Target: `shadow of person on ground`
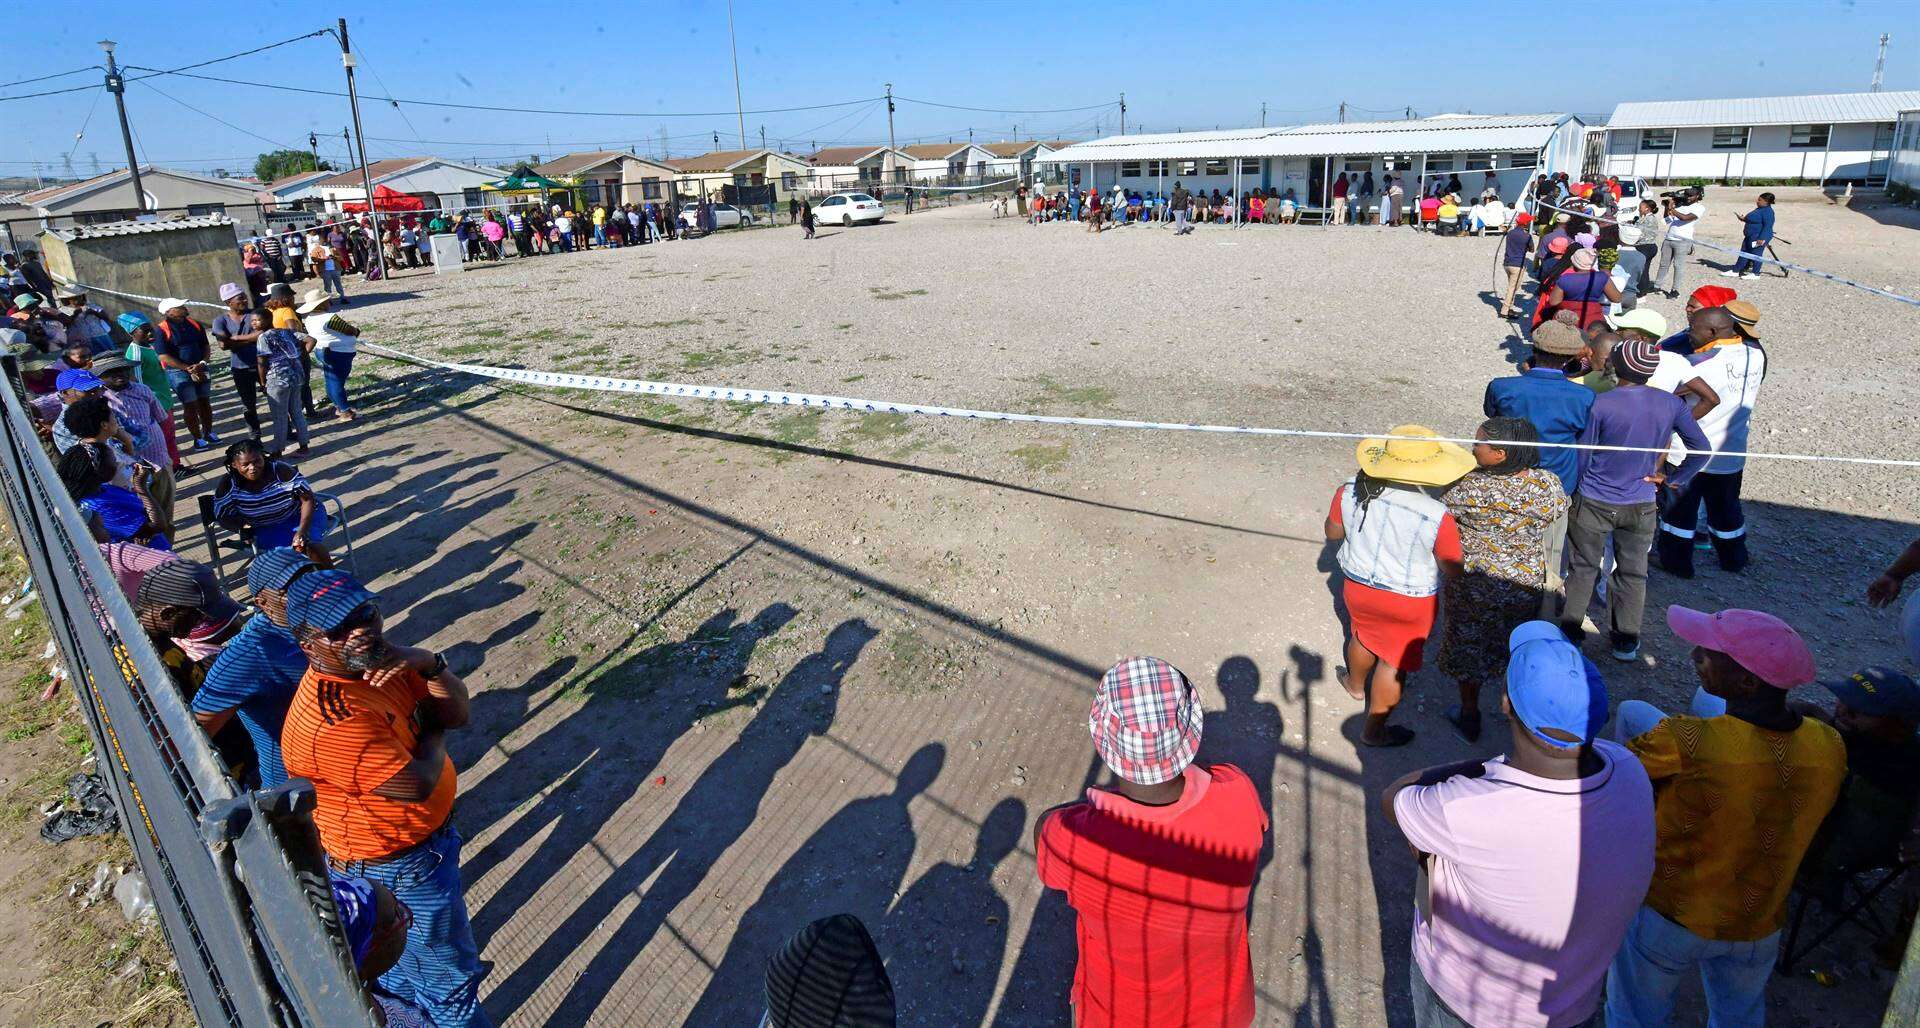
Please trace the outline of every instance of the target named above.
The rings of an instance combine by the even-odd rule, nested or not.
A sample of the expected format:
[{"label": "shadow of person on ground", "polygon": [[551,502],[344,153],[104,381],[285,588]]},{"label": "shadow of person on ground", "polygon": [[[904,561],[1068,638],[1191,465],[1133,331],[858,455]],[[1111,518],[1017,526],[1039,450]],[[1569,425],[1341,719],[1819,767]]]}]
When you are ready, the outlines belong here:
[{"label": "shadow of person on ground", "polygon": [[[586,701],[515,751],[506,765],[461,796],[463,819],[474,834],[538,796],[534,805],[462,863],[468,881],[478,881],[545,832],[545,837],[471,918],[476,941],[481,947],[535,893],[585,847],[651,775],[671,745],[701,717],[754,702],[764,693],[742,680],[758,642],[783,628],[797,612],[782,602],[767,607],[749,621],[737,625],[738,612],[730,607],[705,620],[686,640],[646,648],[579,685]],[[628,732],[638,708],[646,708],[646,732]]]},{"label": "shadow of person on ground", "polygon": [[[556,660],[522,683],[496,686],[476,691],[470,699],[471,712],[468,727],[447,736],[447,750],[457,769],[466,769],[473,765],[490,749],[522,723],[528,712],[531,698],[565,677],[578,663],[578,658],[570,655]],[[471,809],[463,796],[461,808],[463,835],[470,837],[481,827],[466,816]],[[453,650],[448,650],[449,665],[464,677],[469,672],[455,660]]]},{"label": "shadow of person on ground", "polygon": [[[991,1023],[997,1028],[1041,1028],[1072,1023],[1070,996],[1077,956],[1076,916],[1062,892],[1041,887],[1024,936],[1014,960],[1014,967]],[[1097,754],[1091,757],[1077,793],[1063,802],[1075,802],[1098,782],[1104,766]],[[1021,873],[1037,876],[1037,868],[1029,864]],[[1024,830],[1030,839],[1035,833],[1031,827]]]},{"label": "shadow of person on ground", "polygon": [[[1199,764],[1230,763],[1247,773],[1258,794],[1262,810],[1273,816],[1273,787],[1279,746],[1283,731],[1283,718],[1277,705],[1258,700],[1261,677],[1257,664],[1249,657],[1237,654],[1221,664],[1216,681],[1225,700],[1225,711],[1210,712],[1204,717]],[[1270,832],[1260,854],[1253,893],[1259,895],[1259,877],[1273,857],[1273,836]],[[1248,905],[1250,926],[1258,903]]]},{"label": "shadow of person on ground", "polygon": [[[657,829],[552,929],[538,932],[540,945],[488,994],[488,1007],[501,1019],[512,1016],[544,990],[555,1005],[532,1016],[555,1024],[584,1024],[596,1016],[614,983],[630,969],[679,905],[700,889],[716,862],[753,827],[768,789],[809,738],[825,733],[835,718],[841,682],[877,631],[861,619],[849,619],[834,628],[819,651],[802,659],[773,689],[737,738],[708,765]],[[559,975],[560,967],[576,952],[599,946],[576,975]],[[618,924],[608,924],[610,914],[631,897],[638,903]],[[601,1015],[610,1023],[631,1023],[634,1019],[612,1009]],[[524,902],[524,896],[503,889],[501,901]]]},{"label": "shadow of person on ground", "polygon": [[1380,813],[1379,798],[1387,786],[1405,774],[1431,764],[1412,746],[1385,748],[1367,747],[1358,742],[1367,720],[1365,711],[1359,711],[1344,721],[1341,735],[1355,748],[1361,764],[1361,791],[1371,877],[1378,915],[1382,974],[1382,994],[1389,1025],[1401,1028],[1412,1024],[1408,974],[1416,869],[1403,835]]},{"label": "shadow of person on ground", "polygon": [[1323,656],[1294,643],[1288,652],[1302,716],[1301,749],[1308,759],[1301,760],[1300,837],[1302,841],[1299,860],[1302,902],[1305,927],[1297,942],[1297,959],[1305,964],[1306,982],[1305,997],[1296,1010],[1294,1021],[1296,1028],[1331,1028],[1335,1023],[1334,1000],[1328,984],[1324,937],[1318,925],[1318,874],[1315,860],[1317,773],[1313,757],[1314,729],[1314,693],[1327,687],[1328,664]]},{"label": "shadow of person on ground", "polygon": [[[703,993],[684,1023],[690,1026],[725,1026],[750,1024],[759,1013],[760,996],[741,985],[764,977],[768,959],[798,927],[837,913],[852,914],[868,925],[879,925],[891,898],[899,893],[917,844],[909,804],[930,788],[945,764],[945,747],[935,742],[919,748],[899,771],[889,792],[850,801],[825,822],[780,867],[741,916]],[[898,954],[888,969],[899,993]],[[725,899],[717,889],[709,898]]]},{"label": "shadow of person on ground", "polygon": [[945,861],[928,869],[896,902],[878,931],[882,950],[889,955],[889,970],[905,1024],[983,1025],[1006,955],[1009,906],[993,883],[994,872],[1016,847],[1027,819],[1025,803],[1009,796],[997,802],[981,824],[972,858],[964,865]]}]

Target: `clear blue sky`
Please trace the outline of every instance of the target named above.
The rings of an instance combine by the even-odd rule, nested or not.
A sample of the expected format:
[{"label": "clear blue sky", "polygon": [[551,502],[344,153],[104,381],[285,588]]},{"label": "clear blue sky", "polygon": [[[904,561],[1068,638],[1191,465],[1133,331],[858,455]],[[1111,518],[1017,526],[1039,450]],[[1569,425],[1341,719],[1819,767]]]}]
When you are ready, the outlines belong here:
[{"label": "clear blue sky", "polygon": [[[992,0],[810,3],[736,0],[739,57],[750,144],[764,125],[770,145],[886,141],[883,104],[764,114],[752,110],[875,98],[890,80],[899,96],[972,108],[1075,109],[1127,96],[1129,132],[1257,124],[1265,100],[1272,125],[1331,119],[1343,99],[1353,119],[1448,111],[1608,113],[1618,101],[1866,90],[1880,32],[1894,33],[1884,88],[1920,88],[1920,32],[1913,0],[1571,5],[1555,4],[1340,5],[1348,15],[1330,19],[1321,5],[1212,3],[1197,6],[1112,0],[1090,6]],[[5,83],[100,63],[99,38],[118,40],[121,63],[167,69],[252,48],[347,18],[364,63],[360,81],[370,156],[430,153],[506,161],[604,145],[658,152],[663,126],[676,155],[739,144],[724,0],[609,4],[262,3],[88,2],[15,5],[10,11]],[[244,172],[271,141],[304,148],[309,131],[319,133],[321,154],[342,161],[346,100],[169,76],[128,86],[128,105],[145,162]],[[0,174],[60,173],[69,152],[77,174],[125,164],[110,97],[92,90],[0,103]],[[1083,138],[1115,130],[1115,109],[1022,114],[946,109],[901,101],[895,120],[898,139],[1007,138],[1016,124],[1022,136]],[[336,43],[322,36],[200,70],[207,75],[328,90],[344,89]],[[367,94],[490,105],[619,112],[633,116],[593,117],[468,111],[365,100]],[[0,97],[87,83],[88,75],[1,88]],[[1445,11],[1446,40],[1435,38],[1433,10]],[[1506,36],[1524,41],[1504,51],[1489,42]],[[1158,32],[1171,10],[1186,22]],[[694,117],[661,117],[666,112],[724,112]],[[1570,42],[1543,46],[1558,31]]]}]

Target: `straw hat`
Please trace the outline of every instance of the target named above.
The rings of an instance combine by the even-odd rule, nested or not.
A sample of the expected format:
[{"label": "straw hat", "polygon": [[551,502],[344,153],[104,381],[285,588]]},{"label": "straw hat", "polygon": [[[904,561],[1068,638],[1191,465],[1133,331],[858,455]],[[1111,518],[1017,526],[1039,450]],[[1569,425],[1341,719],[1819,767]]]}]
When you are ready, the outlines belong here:
[{"label": "straw hat", "polygon": [[1737,331],[1743,336],[1750,339],[1758,338],[1756,328],[1762,317],[1757,305],[1745,300],[1735,299],[1728,301],[1722,305],[1734,322]]},{"label": "straw hat", "polygon": [[304,315],[314,313],[321,307],[331,302],[332,296],[323,289],[309,289],[303,295],[300,303],[296,309],[299,314]]},{"label": "straw hat", "polygon": [[1423,426],[1402,425],[1393,429],[1388,437],[1367,438],[1359,443],[1356,452],[1358,467],[1371,477],[1388,481],[1421,486],[1440,486],[1454,483],[1477,465],[1470,451],[1456,444],[1440,441],[1436,432]]}]

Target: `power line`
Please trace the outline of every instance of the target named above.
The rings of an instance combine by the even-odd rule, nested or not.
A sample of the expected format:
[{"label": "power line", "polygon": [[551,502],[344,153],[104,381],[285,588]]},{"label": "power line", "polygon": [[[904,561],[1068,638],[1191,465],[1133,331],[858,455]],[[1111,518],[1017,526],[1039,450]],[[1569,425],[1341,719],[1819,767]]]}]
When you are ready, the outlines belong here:
[{"label": "power line", "polygon": [[0,97],[0,101],[20,100],[78,92],[86,90],[103,88],[103,84],[96,83],[85,85],[19,95]]},{"label": "power line", "polygon": [[84,67],[63,72],[19,80],[0,84],[0,88],[10,88],[14,86],[49,80],[87,72],[101,71],[101,65],[89,65]]},{"label": "power line", "polygon": [[[386,103],[493,112],[588,117],[657,118],[720,117],[729,112],[705,112],[591,111],[513,107],[367,95],[364,99],[378,100]],[[168,72],[130,65],[129,68],[229,84],[326,96],[345,97],[345,92],[257,82],[182,72]],[[750,110],[743,112],[753,114],[769,114],[831,109],[873,102],[881,97],[870,97],[854,100],[824,104]]]},{"label": "power line", "polygon": [[135,81],[167,74],[179,74],[192,69],[224,62],[259,53],[296,42],[330,33],[330,29],[323,28],[297,36],[229,55],[201,61],[171,69],[161,69],[143,68],[127,64],[127,68],[151,72],[151,74],[134,78],[129,81]]},{"label": "power line", "polygon": [[243,128],[215,115],[180,100],[150,83],[143,83],[145,87],[178,105],[235,131],[272,145],[278,149],[287,150],[298,149]]},{"label": "power line", "polygon": [[1103,109],[1115,106],[1114,102],[1078,107],[1047,109],[1014,109],[975,107],[947,104],[903,97],[896,94],[894,100],[948,109],[989,113],[1028,114],[1069,113]]}]

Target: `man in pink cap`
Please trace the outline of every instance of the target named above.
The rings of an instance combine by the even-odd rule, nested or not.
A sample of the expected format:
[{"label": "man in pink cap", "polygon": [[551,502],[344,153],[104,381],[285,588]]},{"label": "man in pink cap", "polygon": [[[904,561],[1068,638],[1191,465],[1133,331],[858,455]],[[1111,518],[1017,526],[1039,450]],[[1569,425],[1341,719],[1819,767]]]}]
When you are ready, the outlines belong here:
[{"label": "man in pink cap", "polygon": [[1088,789],[1086,798],[1043,814],[1037,828],[1038,871],[1044,886],[1064,891],[1078,916],[1078,960],[1072,995],[1077,1028],[1124,1026],[1243,1028],[1253,1022],[1255,1012],[1246,909],[1269,821],[1248,775],[1232,765],[1195,766],[1204,715],[1196,691],[1183,673],[1157,657],[1133,657],[1119,662],[1102,677],[1088,722],[1096,748],[1115,779],[1110,787]]},{"label": "man in pink cap", "polygon": [[1838,794],[1846,769],[1846,748],[1834,728],[1790,710],[1787,690],[1815,681],[1815,663],[1803,639],[1782,620],[1760,611],[1732,609],[1710,614],[1674,605],[1667,610],[1670,629],[1690,644],[1700,688],[1690,715],[1667,716],[1640,700],[1620,704],[1615,732],[1641,760],[1655,786],[1656,867],[1651,888],[1609,972],[1606,1009],[1609,1028],[1668,1025],[1674,992],[1686,972],[1698,965],[1713,1025],[1762,1025],[1766,985],[1777,956],[1787,897],[1804,854]]}]

